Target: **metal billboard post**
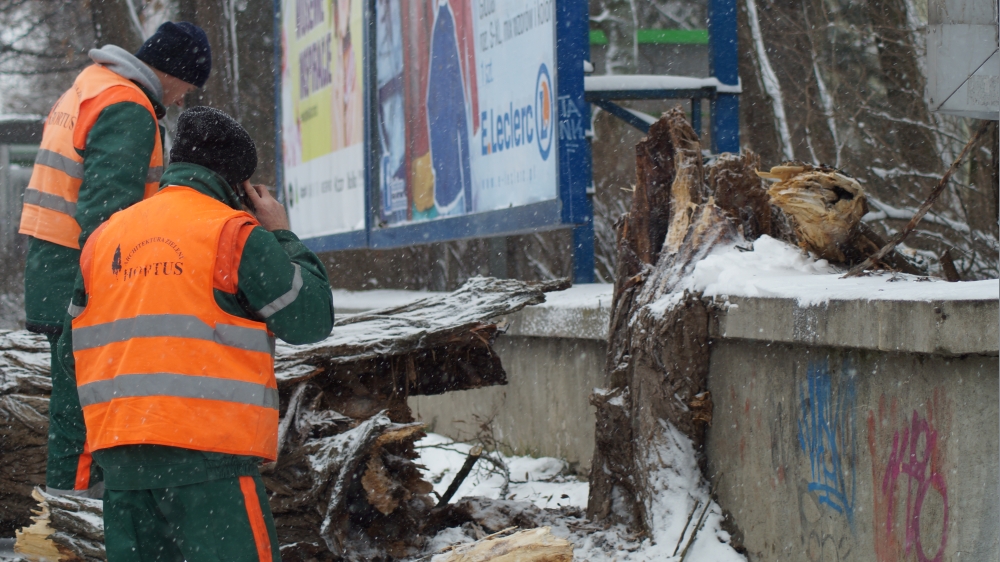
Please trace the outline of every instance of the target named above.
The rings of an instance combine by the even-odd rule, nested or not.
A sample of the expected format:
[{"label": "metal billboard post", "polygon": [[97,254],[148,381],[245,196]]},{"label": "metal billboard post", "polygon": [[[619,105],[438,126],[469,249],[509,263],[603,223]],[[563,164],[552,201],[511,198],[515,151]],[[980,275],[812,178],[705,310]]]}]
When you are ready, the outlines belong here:
[{"label": "metal billboard post", "polygon": [[[736,0],[709,0],[708,25],[710,40],[710,68],[712,73],[724,86],[739,87],[738,60],[737,14]],[[739,134],[739,94],[718,92],[711,101],[711,129],[712,149],[713,153],[728,152],[738,153],[740,149]]]},{"label": "metal billboard post", "polygon": [[562,223],[573,224],[573,282],[578,283],[594,283],[594,246],[593,205],[587,193],[593,181],[591,145],[588,136],[590,124],[590,108],[585,98],[584,67],[589,60],[589,14],[587,0],[574,0],[556,3],[556,44],[559,144],[559,184],[562,203]]}]

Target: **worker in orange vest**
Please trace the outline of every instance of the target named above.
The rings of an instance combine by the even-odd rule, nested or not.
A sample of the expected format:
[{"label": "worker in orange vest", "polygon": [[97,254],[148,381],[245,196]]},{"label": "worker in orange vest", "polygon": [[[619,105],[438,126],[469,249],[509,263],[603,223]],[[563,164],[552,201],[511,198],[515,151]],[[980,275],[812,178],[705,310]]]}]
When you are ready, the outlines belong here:
[{"label": "worker in orange vest", "polygon": [[84,247],[68,320],[56,350],[78,390],[77,412],[85,419],[87,447],[105,473],[104,528],[108,562],[152,561],[280,561],[274,525],[258,466],[277,457],[278,393],[274,371],[274,336],[297,345],[319,341],[330,335],[333,323],[332,295],[323,263],[290,232],[284,208],[262,187],[248,184],[257,162],[255,146],[248,133],[224,112],[199,106],[180,115],[174,143],[158,194],[115,214],[95,231]]},{"label": "worker in orange vest", "polygon": [[[205,32],[193,24],[166,22],[133,54],[112,44],[89,52],[94,64],[84,69],[50,111],[30,181],[25,193],[19,232],[29,236],[25,275],[26,324],[29,330],[47,335],[53,349],[62,327],[78,270],[80,249],[94,230],[112,214],[156,193],[164,166],[160,121],[169,105],[180,104],[184,95],[205,84],[211,69],[211,52]],[[49,493],[100,496],[100,474],[91,463],[89,453],[71,446],[84,428],[62,423],[66,393],[74,394],[74,388],[53,387],[47,477]],[[52,371],[56,379],[59,366],[53,358]]]}]

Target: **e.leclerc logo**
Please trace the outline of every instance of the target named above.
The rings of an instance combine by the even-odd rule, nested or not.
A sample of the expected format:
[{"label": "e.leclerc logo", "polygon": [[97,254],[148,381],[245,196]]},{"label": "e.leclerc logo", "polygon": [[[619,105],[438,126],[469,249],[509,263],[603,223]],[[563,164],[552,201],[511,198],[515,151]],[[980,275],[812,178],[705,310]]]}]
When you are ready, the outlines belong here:
[{"label": "e.leclerc logo", "polygon": [[543,62],[539,69],[534,97],[530,103],[520,107],[515,107],[510,102],[506,108],[502,107],[497,110],[481,111],[482,130],[481,135],[481,154],[485,156],[536,142],[542,159],[546,161],[551,151],[555,123],[553,93],[551,81],[547,67]]},{"label": "e.leclerc logo", "polygon": [[536,81],[535,104],[535,115],[538,147],[542,160],[547,160],[552,146],[552,139],[554,135],[554,121],[551,80],[546,66],[543,62],[540,66]]}]

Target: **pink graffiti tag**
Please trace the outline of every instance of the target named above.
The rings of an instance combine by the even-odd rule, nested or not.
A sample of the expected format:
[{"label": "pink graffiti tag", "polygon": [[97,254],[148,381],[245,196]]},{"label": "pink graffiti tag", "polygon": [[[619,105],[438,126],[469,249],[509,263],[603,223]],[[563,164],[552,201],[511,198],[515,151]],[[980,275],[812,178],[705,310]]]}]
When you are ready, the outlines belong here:
[{"label": "pink graffiti tag", "polygon": [[[894,526],[893,517],[894,496],[897,481],[901,475],[908,475],[905,524],[905,553],[909,554],[915,545],[917,558],[921,562],[940,562],[943,558],[947,537],[949,508],[944,476],[937,471],[931,462],[931,458],[936,449],[937,441],[937,431],[932,428],[927,420],[922,419],[915,410],[910,427],[904,428],[901,437],[899,430],[894,433],[892,448],[881,490],[888,498],[888,514],[886,522],[887,533],[891,534]],[[920,535],[920,520],[921,512],[926,495],[932,487],[941,495],[943,502],[943,525],[940,544],[933,559],[925,555]],[[918,442],[923,435],[925,444],[922,459],[918,454]]]}]

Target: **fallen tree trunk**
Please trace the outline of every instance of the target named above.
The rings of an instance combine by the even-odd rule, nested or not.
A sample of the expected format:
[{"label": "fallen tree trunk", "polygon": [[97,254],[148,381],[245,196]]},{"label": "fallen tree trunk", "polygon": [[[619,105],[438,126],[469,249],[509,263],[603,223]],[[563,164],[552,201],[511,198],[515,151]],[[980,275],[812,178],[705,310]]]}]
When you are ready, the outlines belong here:
[{"label": "fallen tree trunk", "polygon": [[[278,345],[275,364],[280,396],[279,459],[263,469],[284,560],[389,560],[421,554],[426,538],[449,523],[460,524],[470,518],[449,504],[446,515],[432,515],[436,502],[430,495],[433,486],[421,478],[413,444],[424,434],[408,408],[406,397],[506,384],[506,373],[492,346],[501,329],[496,319],[544,301],[544,292],[566,287],[566,282],[532,285],[517,281],[475,278],[453,293],[423,299],[408,305],[352,316],[338,321],[330,338],[309,346]],[[23,458],[36,459],[28,464],[4,454],[9,471],[0,474],[0,493],[11,500],[6,521],[25,527],[35,502],[30,499],[32,487],[44,485],[45,435],[47,430],[48,352],[45,339],[21,332],[0,334],[0,395],[0,436],[19,446]],[[94,549],[94,537],[73,526],[74,519],[63,516],[74,511],[77,500],[42,496],[46,522],[65,559],[100,560],[104,554]],[[25,536],[36,537],[47,528],[36,524]]]}]

